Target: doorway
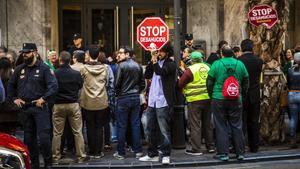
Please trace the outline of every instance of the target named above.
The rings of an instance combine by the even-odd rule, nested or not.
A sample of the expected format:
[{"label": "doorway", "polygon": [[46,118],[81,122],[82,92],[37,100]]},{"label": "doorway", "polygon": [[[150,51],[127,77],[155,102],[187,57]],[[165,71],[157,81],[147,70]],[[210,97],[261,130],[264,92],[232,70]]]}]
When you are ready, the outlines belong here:
[{"label": "doorway", "polygon": [[167,23],[170,29],[170,39],[172,39],[172,33],[174,17],[173,15],[172,0],[152,0],[151,2],[147,2],[140,0],[133,1],[129,0],[125,0],[121,2],[116,0],[63,0],[59,2],[59,46],[60,50],[67,50],[71,47],[74,33],[80,33],[83,38],[83,44],[86,46],[90,44],[96,44],[109,56],[121,46],[128,45],[134,49],[136,61],[142,64],[146,64],[150,59],[149,53],[145,52],[136,40],[136,29],[137,27],[145,17],[154,16],[159,16]]}]

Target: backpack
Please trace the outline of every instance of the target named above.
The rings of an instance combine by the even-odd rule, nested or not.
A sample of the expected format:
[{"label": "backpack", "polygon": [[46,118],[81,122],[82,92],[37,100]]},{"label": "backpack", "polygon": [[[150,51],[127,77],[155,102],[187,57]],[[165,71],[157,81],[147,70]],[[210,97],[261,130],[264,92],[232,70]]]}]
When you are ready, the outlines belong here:
[{"label": "backpack", "polygon": [[239,99],[240,92],[239,90],[239,86],[240,88],[238,81],[234,75],[236,70],[237,62],[239,61],[237,61],[234,69],[230,68],[227,68],[223,62],[221,61],[220,61],[224,66],[226,69],[227,78],[224,80],[222,90],[222,94],[225,99],[235,100]]}]

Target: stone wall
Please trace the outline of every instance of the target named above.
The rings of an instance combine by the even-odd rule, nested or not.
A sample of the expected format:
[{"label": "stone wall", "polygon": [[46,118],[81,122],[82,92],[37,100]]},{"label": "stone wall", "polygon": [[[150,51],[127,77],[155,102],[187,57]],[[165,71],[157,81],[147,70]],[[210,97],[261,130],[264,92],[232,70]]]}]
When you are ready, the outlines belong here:
[{"label": "stone wall", "polygon": [[206,53],[208,54],[212,51],[216,51],[219,39],[219,28],[218,1],[220,0],[187,0],[187,33],[193,33],[194,37],[194,40],[204,40],[206,43]]},{"label": "stone wall", "polygon": [[224,40],[228,41],[232,45],[239,45],[243,38],[247,37],[244,31],[247,20],[247,14],[245,11],[245,5],[247,2],[247,0],[187,0],[187,33],[194,33],[194,40],[202,40],[206,41],[207,54],[213,51],[217,50],[217,45],[220,40]]},{"label": "stone wall", "polygon": [[7,46],[7,30],[6,25],[7,27],[6,20],[6,0],[0,0],[0,46],[2,45]]},{"label": "stone wall", "polygon": [[225,0],[224,3],[224,40],[228,41],[232,46],[239,46],[242,40],[247,37],[245,30],[247,21],[247,11],[245,11],[245,5],[246,5],[248,1],[246,0]]},{"label": "stone wall", "polygon": [[37,45],[39,53],[44,57],[46,53],[46,49],[50,43],[50,4],[50,0],[0,0],[4,3],[7,2],[7,16],[4,16],[3,20],[8,21],[7,28],[8,32],[7,33],[7,38],[9,39],[3,41],[8,48],[13,50],[18,51],[22,48],[22,44],[26,42],[33,42]]}]

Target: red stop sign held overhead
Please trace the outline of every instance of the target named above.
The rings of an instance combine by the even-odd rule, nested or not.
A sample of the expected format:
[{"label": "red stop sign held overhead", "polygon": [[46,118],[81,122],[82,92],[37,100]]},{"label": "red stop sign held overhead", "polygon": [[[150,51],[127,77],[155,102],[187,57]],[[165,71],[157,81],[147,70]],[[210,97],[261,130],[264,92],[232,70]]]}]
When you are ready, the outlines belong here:
[{"label": "red stop sign held overhead", "polygon": [[255,6],[249,11],[248,16],[249,22],[253,25],[257,26],[261,25],[265,25],[268,29],[272,28],[276,23],[278,20],[278,18],[277,11],[270,6],[268,5],[258,5],[256,6]]},{"label": "red stop sign held overhead", "polygon": [[138,25],[137,30],[137,40],[140,45],[146,50],[159,50],[168,42],[169,38],[169,29],[168,27],[163,20],[159,17],[147,17]]}]

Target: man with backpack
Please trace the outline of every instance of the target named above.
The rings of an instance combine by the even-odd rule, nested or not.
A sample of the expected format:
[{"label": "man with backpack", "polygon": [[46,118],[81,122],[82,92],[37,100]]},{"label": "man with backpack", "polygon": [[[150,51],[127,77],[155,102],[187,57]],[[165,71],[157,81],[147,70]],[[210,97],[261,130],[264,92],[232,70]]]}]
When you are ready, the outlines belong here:
[{"label": "man with backpack", "polygon": [[217,158],[223,161],[229,161],[229,131],[231,131],[233,143],[237,159],[242,161],[244,158],[244,142],[242,126],[242,99],[246,97],[249,84],[249,76],[247,71],[243,63],[233,58],[234,54],[233,51],[229,45],[222,46],[221,53],[222,58],[214,62],[208,74],[207,82],[206,84],[209,95],[212,100],[211,106],[214,117],[214,123],[216,130],[216,136]]}]

